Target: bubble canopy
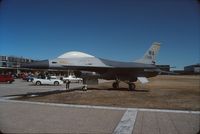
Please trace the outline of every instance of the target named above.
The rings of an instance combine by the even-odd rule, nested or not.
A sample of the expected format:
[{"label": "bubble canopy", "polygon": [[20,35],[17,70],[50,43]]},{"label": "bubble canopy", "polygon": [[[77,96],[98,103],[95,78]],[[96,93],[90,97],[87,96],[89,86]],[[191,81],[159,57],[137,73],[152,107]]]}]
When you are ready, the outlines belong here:
[{"label": "bubble canopy", "polygon": [[78,58],[91,57],[95,57],[93,56],[82,52],[74,51],[69,51],[71,52],[67,52],[59,56],[58,58]]}]

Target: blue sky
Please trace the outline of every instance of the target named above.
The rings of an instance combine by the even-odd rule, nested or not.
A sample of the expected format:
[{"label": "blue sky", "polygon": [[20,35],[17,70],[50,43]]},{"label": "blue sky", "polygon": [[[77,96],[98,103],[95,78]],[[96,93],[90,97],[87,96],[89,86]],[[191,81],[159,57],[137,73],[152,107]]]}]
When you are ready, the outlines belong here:
[{"label": "blue sky", "polygon": [[143,56],[143,55],[153,42],[160,42],[162,43],[160,52],[157,58],[157,64],[169,64],[180,69],[187,65],[199,63],[200,61],[200,4],[195,0],[124,0],[2,0],[0,6],[0,55],[8,55],[21,56],[36,59],[43,59],[54,58],[68,51],[72,51],[73,50],[85,52],[95,56],[110,59],[124,61],[132,61]]}]

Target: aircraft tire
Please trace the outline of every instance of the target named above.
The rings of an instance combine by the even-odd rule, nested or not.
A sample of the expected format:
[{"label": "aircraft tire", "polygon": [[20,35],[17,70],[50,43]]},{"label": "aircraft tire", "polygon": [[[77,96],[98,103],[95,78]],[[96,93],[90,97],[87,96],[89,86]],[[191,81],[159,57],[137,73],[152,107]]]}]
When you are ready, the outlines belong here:
[{"label": "aircraft tire", "polygon": [[129,90],[133,91],[134,89],[135,91],[136,85],[134,83],[129,83]]}]

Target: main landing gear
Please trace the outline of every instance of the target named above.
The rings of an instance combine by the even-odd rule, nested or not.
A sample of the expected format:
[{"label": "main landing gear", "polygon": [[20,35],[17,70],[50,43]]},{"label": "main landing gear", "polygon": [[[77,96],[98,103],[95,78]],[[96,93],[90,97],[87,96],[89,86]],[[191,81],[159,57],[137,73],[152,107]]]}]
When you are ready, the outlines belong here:
[{"label": "main landing gear", "polygon": [[[128,84],[129,88],[129,90],[134,91],[136,87],[136,85],[134,83],[130,82],[124,82]],[[117,80],[114,82],[113,82],[112,86],[114,87],[112,88],[116,88],[114,89],[119,88],[119,82],[121,81]]]},{"label": "main landing gear", "polygon": [[136,87],[136,85],[134,83],[130,82],[128,83],[129,87],[129,91],[130,90],[134,91]]}]

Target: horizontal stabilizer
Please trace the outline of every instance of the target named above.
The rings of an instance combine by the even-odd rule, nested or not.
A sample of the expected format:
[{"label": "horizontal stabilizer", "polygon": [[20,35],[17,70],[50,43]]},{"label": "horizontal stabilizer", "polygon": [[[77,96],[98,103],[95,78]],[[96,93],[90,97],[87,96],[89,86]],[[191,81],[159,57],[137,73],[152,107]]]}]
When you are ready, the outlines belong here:
[{"label": "horizontal stabilizer", "polygon": [[177,73],[170,71],[159,70],[160,75],[161,73],[165,74],[169,74],[170,76],[170,74],[173,75],[178,75],[180,73]]},{"label": "horizontal stabilizer", "polygon": [[138,80],[143,84],[148,83],[149,82],[147,78],[145,77],[137,77]]}]

